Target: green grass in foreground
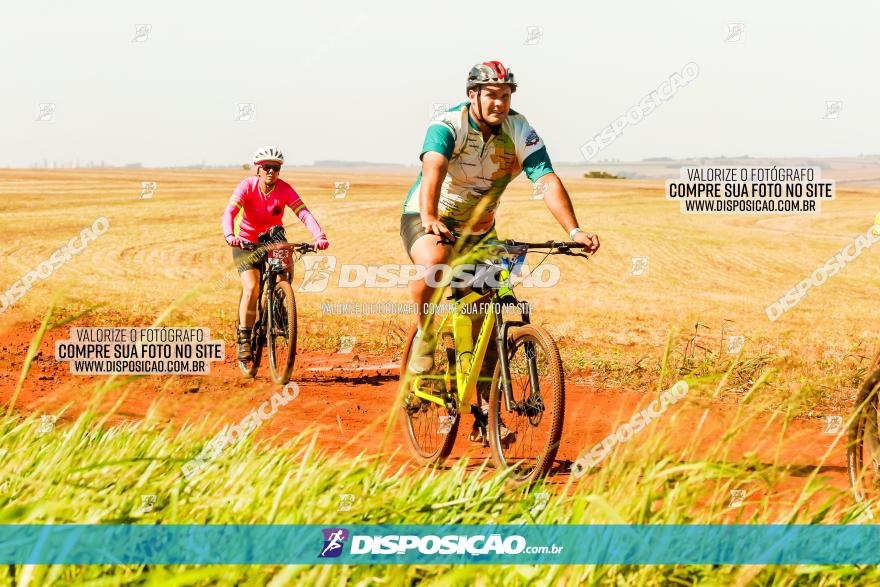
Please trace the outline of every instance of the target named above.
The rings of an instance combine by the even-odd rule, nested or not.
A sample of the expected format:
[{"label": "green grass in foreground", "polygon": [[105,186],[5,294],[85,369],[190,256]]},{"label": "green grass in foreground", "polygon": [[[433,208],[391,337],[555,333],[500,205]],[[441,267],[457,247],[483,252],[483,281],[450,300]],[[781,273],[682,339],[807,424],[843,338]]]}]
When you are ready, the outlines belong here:
[{"label": "green grass in foreground", "polygon": [[[286,442],[270,439],[230,446],[191,482],[182,477],[182,465],[201,451],[208,435],[206,422],[173,431],[149,413],[141,422],[110,426],[96,407],[107,393],[124,394],[125,382],[111,377],[95,388],[95,404],[69,423],[41,434],[39,414],[7,413],[0,421],[0,523],[189,524],[484,524],[552,523],[561,524],[622,523],[644,524],[749,523],[829,523],[862,521],[863,511],[846,493],[825,486],[817,468],[808,474],[794,504],[780,507],[771,490],[790,476],[783,463],[734,462],[727,456],[741,431],[754,416],[748,412],[749,401],[770,372],[760,377],[741,400],[741,409],[728,434],[707,450],[693,444],[671,451],[657,426],[650,426],[604,461],[599,469],[558,486],[516,491],[505,488],[504,473],[464,460],[454,461],[448,470],[397,468],[385,458],[363,453],[352,459],[318,450],[316,431],[308,429]],[[799,566],[781,567],[741,566],[434,566],[144,566],[15,566],[0,567],[0,583],[22,585],[108,585],[373,584],[502,585],[613,584],[624,585],[709,584],[808,585],[867,584],[880,581],[876,568]],[[718,397],[733,369],[720,377],[688,379],[693,394]],[[748,508],[730,509],[730,490],[746,487]],[[798,408],[789,404],[771,414],[782,430]],[[357,496],[349,511],[338,512],[343,493]],[[536,508],[535,492],[550,491],[545,508]],[[674,379],[663,370],[657,389],[667,388]],[[144,495],[156,496],[151,511],[141,511]],[[49,312],[37,337],[54,327]],[[675,425],[675,408],[663,415]]]}]

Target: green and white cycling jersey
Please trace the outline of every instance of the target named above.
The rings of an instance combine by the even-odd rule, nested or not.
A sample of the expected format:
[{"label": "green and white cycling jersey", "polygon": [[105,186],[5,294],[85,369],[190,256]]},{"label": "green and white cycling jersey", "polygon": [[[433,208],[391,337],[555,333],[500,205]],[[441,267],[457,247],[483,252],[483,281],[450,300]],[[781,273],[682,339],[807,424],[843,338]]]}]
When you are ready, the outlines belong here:
[{"label": "green and white cycling jersey", "polygon": [[[440,190],[438,212],[441,219],[454,231],[473,221],[471,229],[474,234],[482,234],[492,228],[500,197],[507,185],[524,170],[528,178],[533,182],[553,171],[545,145],[524,116],[511,109],[496,134],[485,141],[478,127],[469,114],[469,102],[463,102],[447,111],[442,118],[432,121],[428,128],[420,157],[429,151],[441,153],[449,160],[448,170]],[[419,213],[419,194],[422,178],[421,171],[416,181],[410,189],[403,207],[403,214]],[[478,205],[485,201],[485,207],[478,218],[472,219]]]}]

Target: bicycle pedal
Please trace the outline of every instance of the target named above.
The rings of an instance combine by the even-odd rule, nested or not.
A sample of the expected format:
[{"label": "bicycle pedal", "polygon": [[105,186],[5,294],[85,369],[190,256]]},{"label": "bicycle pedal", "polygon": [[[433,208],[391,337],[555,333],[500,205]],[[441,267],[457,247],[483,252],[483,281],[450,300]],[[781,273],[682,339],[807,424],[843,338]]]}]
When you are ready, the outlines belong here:
[{"label": "bicycle pedal", "polygon": [[482,447],[489,447],[488,439],[481,434],[477,434],[471,433],[468,438],[470,442],[484,446]]},{"label": "bicycle pedal", "polygon": [[478,443],[485,447],[489,446],[488,438],[485,429],[480,426],[476,426],[471,432],[468,437],[469,441],[474,443]]},{"label": "bicycle pedal", "polygon": [[412,414],[421,411],[426,411],[427,407],[422,399],[410,393],[404,400],[405,406],[408,412]]}]

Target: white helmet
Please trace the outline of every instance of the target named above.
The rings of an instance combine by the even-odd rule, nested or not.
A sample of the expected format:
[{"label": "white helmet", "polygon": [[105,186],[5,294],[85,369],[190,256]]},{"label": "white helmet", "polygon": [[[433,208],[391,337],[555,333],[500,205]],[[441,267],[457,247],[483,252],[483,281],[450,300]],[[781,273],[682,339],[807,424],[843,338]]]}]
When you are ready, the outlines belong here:
[{"label": "white helmet", "polygon": [[272,146],[263,146],[256,151],[253,156],[253,164],[256,165],[263,161],[275,161],[281,164],[284,164],[284,156],[279,148]]}]

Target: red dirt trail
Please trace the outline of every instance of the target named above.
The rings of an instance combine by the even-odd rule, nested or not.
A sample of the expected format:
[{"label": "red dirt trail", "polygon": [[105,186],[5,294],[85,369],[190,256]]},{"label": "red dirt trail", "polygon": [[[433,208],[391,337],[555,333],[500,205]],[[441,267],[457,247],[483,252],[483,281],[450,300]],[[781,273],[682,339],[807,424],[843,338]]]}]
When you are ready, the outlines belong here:
[{"label": "red dirt trail", "polygon": [[[347,354],[306,352],[298,355],[293,378],[301,391],[294,403],[281,408],[260,430],[258,434],[284,440],[296,435],[307,425],[319,429],[318,445],[327,452],[377,453],[389,410],[398,391],[398,367],[387,357],[358,353]],[[128,394],[110,422],[143,418],[152,404],[162,420],[175,427],[208,418],[211,428],[236,423],[280,388],[269,380],[266,357],[255,380],[243,379],[233,358],[234,347],[228,346],[225,361],[212,363],[210,376],[146,376],[124,387]],[[726,460],[732,462],[752,453],[760,463],[785,466],[786,480],[772,487],[773,502],[782,505],[794,503],[811,471],[821,463],[835,436],[823,434],[824,420],[796,419],[783,433],[782,424],[761,417],[738,435]],[[637,409],[645,406],[657,395],[630,390],[600,391],[585,383],[584,374],[567,374],[564,436],[550,480],[561,486],[570,479],[569,464],[610,433],[618,423],[628,420]],[[16,404],[16,411],[55,414],[70,404],[58,421],[59,426],[75,418],[89,402],[96,383],[106,378],[70,375],[68,364],[54,359],[54,341],[69,337],[67,329],[47,333]],[[642,435],[665,434],[670,451],[690,444],[699,426],[698,446],[708,450],[721,439],[734,419],[736,407],[714,404],[706,400],[686,398],[629,442],[637,442]],[[13,394],[30,341],[37,330],[37,323],[19,323],[0,333],[0,406],[6,407]],[[830,486],[843,489],[847,486],[845,451],[839,440],[818,473]],[[467,454],[478,461],[489,457],[489,450],[467,442],[471,416],[465,416],[451,459]],[[417,467],[409,459],[398,424],[384,452],[396,463]],[[108,411],[123,392],[114,389],[100,407]],[[766,494],[766,488],[750,488],[747,500],[754,502]],[[354,436],[372,423],[371,431],[350,443]]]}]

